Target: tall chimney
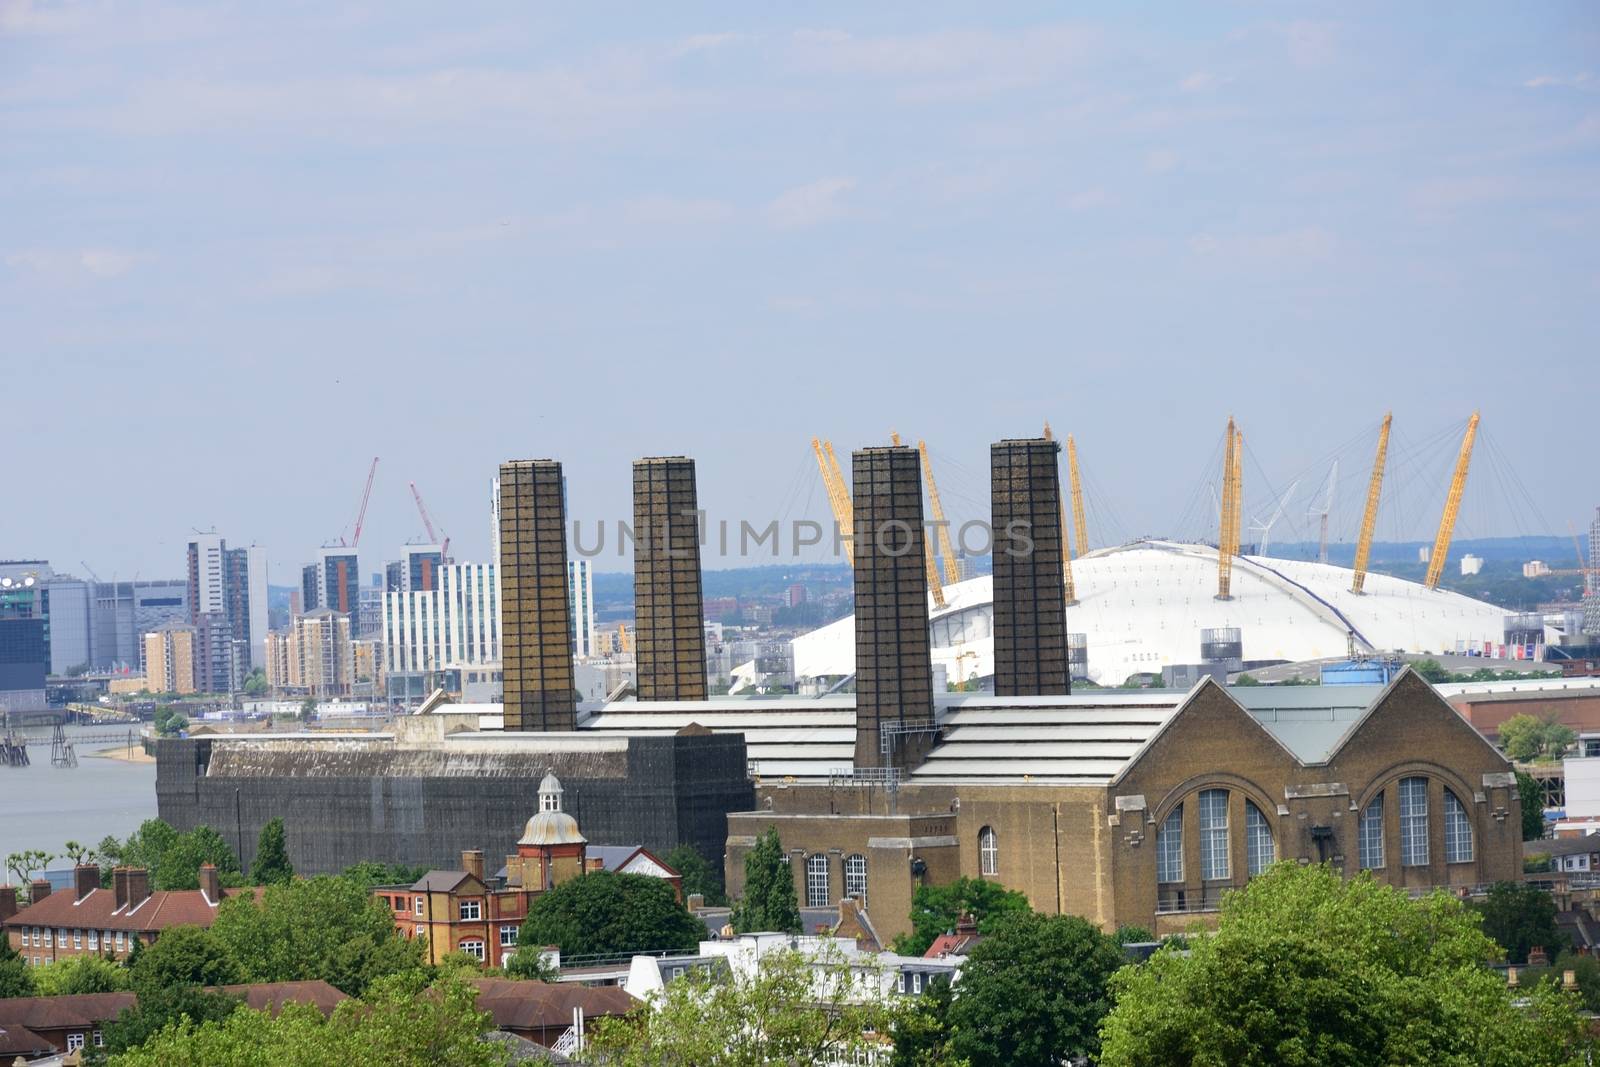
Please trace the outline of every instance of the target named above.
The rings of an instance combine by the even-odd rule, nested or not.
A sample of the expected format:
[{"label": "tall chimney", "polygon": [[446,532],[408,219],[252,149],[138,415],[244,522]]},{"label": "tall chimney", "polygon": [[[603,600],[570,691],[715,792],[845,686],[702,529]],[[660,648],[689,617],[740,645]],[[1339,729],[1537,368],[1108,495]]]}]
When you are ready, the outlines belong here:
[{"label": "tall chimney", "polygon": [[208,902],[214,905],[219,903],[221,899],[221,887],[218,869],[212,863],[206,863],[201,865],[198,871],[199,888],[204,894]]},{"label": "tall chimney", "polygon": [[[920,465],[917,451],[907,446],[867,448],[852,453],[852,481],[854,524],[854,590],[856,614],[856,725],[855,768],[915,766],[932,745],[933,708]],[[916,733],[895,729],[907,725],[926,728]]]},{"label": "tall chimney", "polygon": [[993,541],[994,685],[996,696],[1056,695],[1070,693],[1070,673],[1067,658],[1058,443],[1040,438],[1000,441],[991,446],[991,497]]},{"label": "tall chimney", "polygon": [[633,464],[635,614],[636,618],[637,693],[640,700],[699,700],[707,696],[702,584],[699,541],[700,533],[694,461],[683,456],[640,459]]},{"label": "tall chimney", "polygon": [[74,869],[74,889],[76,899],[80,901],[92,891],[100,887],[100,870],[98,865],[77,865]]},{"label": "tall chimney", "polygon": [[500,468],[500,584],[502,603],[502,647],[504,698],[504,729],[511,731],[570,731],[576,728],[576,700],[574,687],[564,509],[564,482],[561,464],[551,459],[504,462]]},{"label": "tall chimney", "polygon": [[30,887],[30,904],[36,904],[49,896],[52,891],[52,886],[48,880],[41,878],[32,880]]},{"label": "tall chimney", "polygon": [[5,885],[0,887],[0,923],[18,913],[16,886]]},{"label": "tall chimney", "polygon": [[461,853],[462,869],[480,881],[484,881],[484,852],[480,849],[465,850]]},{"label": "tall chimney", "polygon": [[148,869],[142,868],[128,868],[126,872],[127,884],[127,902],[130,910],[136,908],[150,896],[149,877]]},{"label": "tall chimney", "polygon": [[113,869],[113,888],[115,909],[120,910],[125,907],[128,901],[128,871],[126,867],[119,866]]}]

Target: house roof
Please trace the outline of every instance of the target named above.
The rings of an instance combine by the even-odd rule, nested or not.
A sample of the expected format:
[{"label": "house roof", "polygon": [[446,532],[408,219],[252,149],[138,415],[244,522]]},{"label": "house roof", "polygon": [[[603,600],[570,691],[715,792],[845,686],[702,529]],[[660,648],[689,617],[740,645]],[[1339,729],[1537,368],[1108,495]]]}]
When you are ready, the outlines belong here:
[{"label": "house roof", "polygon": [[0,1023],[0,1056],[10,1057],[19,1056],[30,1058],[40,1054],[54,1052],[55,1048],[49,1041],[21,1024]]},{"label": "house roof", "polygon": [[974,930],[958,930],[953,932],[946,932],[939,934],[923,954],[924,958],[935,959],[950,955],[966,956],[984,937]]},{"label": "house roof", "polygon": [[475,878],[469,872],[458,870],[431,870],[409,887],[412,892],[436,892],[447,893],[456,890],[464,881]]},{"label": "house roof", "polygon": [[1600,853],[1600,835],[1585,835],[1587,836],[1532,840],[1523,842],[1523,851],[1525,855],[1569,856],[1590,853]]},{"label": "house roof", "polygon": [[[137,906],[118,908],[114,890],[102,887],[90,891],[80,901],[70,889],[55,892],[6,919],[2,925],[6,927],[30,926],[151,932],[178,925],[211,926],[216,914],[217,902],[208,901],[201,890],[154,891]],[[223,890],[224,897],[256,892],[253,888]]]},{"label": "house roof", "polygon": [[308,1004],[317,1008],[325,1016],[331,1015],[338,1004],[349,998],[347,994],[321,980],[233,985],[221,987],[222,992],[242,998],[249,1009],[270,1011],[275,1017],[286,1003]]},{"label": "house roof", "polygon": [[15,1025],[34,1031],[78,1028],[96,1026],[115,1018],[125,1009],[135,1006],[136,996],[131,992],[108,992],[102,993],[0,999],[0,1026],[9,1027]]},{"label": "house roof", "polygon": [[582,986],[570,983],[552,984],[540,982],[485,978],[473,980],[479,992],[477,1007],[491,1014],[495,1027],[501,1029],[539,1029],[571,1026],[574,1007],[581,1007],[586,1018],[620,1015],[632,1010],[637,1002],[618,986]]}]

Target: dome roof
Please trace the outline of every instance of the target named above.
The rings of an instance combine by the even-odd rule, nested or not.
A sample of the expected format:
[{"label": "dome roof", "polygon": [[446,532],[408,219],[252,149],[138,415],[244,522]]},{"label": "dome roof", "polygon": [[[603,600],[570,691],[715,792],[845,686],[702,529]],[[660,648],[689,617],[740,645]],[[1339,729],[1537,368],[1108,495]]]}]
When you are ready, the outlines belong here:
[{"label": "dome roof", "polygon": [[518,840],[517,845],[538,846],[586,843],[586,839],[579,830],[576,820],[569,814],[559,811],[542,811],[528,820],[522,838]]}]

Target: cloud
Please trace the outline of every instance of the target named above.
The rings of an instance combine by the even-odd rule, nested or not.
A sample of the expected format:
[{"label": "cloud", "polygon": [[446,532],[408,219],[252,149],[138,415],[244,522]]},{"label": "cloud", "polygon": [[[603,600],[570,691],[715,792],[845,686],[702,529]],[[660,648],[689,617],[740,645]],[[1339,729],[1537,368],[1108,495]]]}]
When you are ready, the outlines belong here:
[{"label": "cloud", "polygon": [[1155,149],[1146,153],[1145,164],[1147,171],[1154,173],[1165,173],[1174,170],[1180,161],[1180,157],[1175,151],[1168,149]]},{"label": "cloud", "polygon": [[1187,94],[1196,94],[1206,92],[1226,86],[1234,80],[1230,77],[1220,76],[1208,71],[1198,71],[1183,79],[1179,87],[1181,91]]},{"label": "cloud", "polygon": [[1600,82],[1592,72],[1581,72],[1575,75],[1567,76],[1541,75],[1529,79],[1523,83],[1525,88],[1533,89],[1552,88],[1564,88],[1579,89],[1600,88]]},{"label": "cloud", "polygon": [[79,250],[55,250],[41,249],[23,250],[7,255],[5,262],[10,267],[27,270],[44,277],[60,280],[91,278],[107,279],[124,275],[135,263],[137,258],[132,252],[111,248],[87,248]]},{"label": "cloud", "polygon": [[1334,253],[1338,242],[1333,233],[1317,224],[1271,233],[1219,235],[1204,233],[1189,238],[1189,248],[1196,256],[1246,263],[1301,263],[1327,259]]},{"label": "cloud", "polygon": [[813,226],[840,217],[846,209],[840,202],[842,195],[855,187],[856,183],[852,178],[832,177],[821,179],[786,191],[774,198],[767,207],[768,216],[774,226],[785,229]]},{"label": "cloud", "polygon": [[1336,23],[1301,20],[1279,27],[1290,59],[1297,67],[1314,68],[1328,66],[1338,55],[1340,30]]},{"label": "cloud", "polygon": [[658,194],[649,194],[629,201],[623,205],[623,217],[630,223],[636,225],[680,227],[710,226],[725,222],[734,215],[734,207],[727,202],[711,199],[680,198]]},{"label": "cloud", "polygon": [[1098,187],[1084,190],[1069,196],[1066,202],[1069,209],[1075,212],[1082,212],[1105,206],[1112,202],[1112,196],[1103,188]]},{"label": "cloud", "polygon": [[53,3],[37,4],[30,0],[0,0],[0,35],[49,34],[71,32],[86,23],[84,8],[69,3]]}]

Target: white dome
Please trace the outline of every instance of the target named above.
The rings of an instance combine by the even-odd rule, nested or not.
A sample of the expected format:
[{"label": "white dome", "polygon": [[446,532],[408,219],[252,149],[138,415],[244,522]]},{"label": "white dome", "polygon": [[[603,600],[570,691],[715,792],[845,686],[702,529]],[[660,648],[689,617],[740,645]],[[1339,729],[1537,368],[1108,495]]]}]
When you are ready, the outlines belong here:
[{"label": "white dome", "polygon": [[569,814],[559,811],[542,811],[528,820],[522,838],[518,840],[517,845],[541,846],[586,843],[586,839],[579,830],[576,820]]}]

